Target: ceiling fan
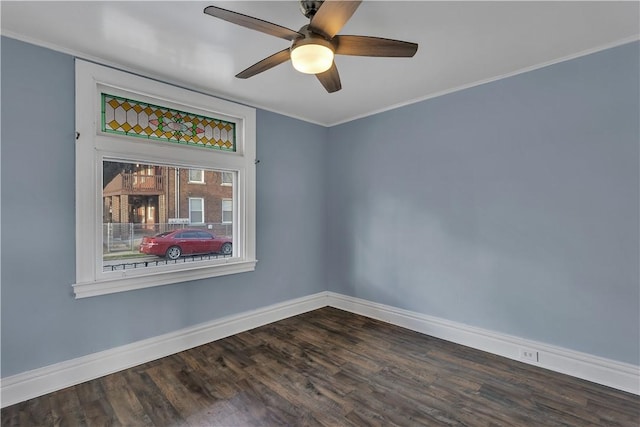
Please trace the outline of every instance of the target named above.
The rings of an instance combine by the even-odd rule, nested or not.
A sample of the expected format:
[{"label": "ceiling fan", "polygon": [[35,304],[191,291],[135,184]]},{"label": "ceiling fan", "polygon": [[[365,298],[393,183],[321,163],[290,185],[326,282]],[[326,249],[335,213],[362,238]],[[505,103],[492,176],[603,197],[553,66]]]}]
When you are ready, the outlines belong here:
[{"label": "ceiling fan", "polygon": [[354,1],[330,0],[323,1],[301,0],[300,7],[303,14],[310,19],[310,23],[302,27],[297,31],[263,20],[214,6],[209,6],[204,9],[204,13],[223,20],[277,37],[291,41],[291,46],[260,61],[236,75],[237,78],[246,79],[272,68],[290,59],[295,69],[303,73],[314,74],[329,93],[335,92],[341,89],[340,77],[334,61],[334,54],[343,55],[381,57],[413,57],[418,49],[418,44],[409,42],[376,37],[349,35],[337,35],[359,6],[362,0]]}]

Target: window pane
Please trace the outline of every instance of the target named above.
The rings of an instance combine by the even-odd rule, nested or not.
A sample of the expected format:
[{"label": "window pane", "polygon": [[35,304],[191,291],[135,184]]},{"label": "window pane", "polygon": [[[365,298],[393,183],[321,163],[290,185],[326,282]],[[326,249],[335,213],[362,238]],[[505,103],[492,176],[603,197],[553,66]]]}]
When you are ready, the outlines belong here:
[{"label": "window pane", "polygon": [[223,186],[224,185],[232,185],[233,183],[233,173],[231,172],[222,172],[221,181]]},{"label": "window pane", "polygon": [[204,183],[204,171],[199,169],[190,169],[189,172],[189,182]]},{"label": "window pane", "polygon": [[[162,165],[120,161],[105,161],[103,167],[103,271],[107,272],[133,268],[141,269],[186,262],[211,262],[219,258],[233,256],[230,250],[233,242],[233,185],[220,186],[222,171],[182,168]],[[204,185],[192,185],[193,178],[199,178]]]},{"label": "window pane", "polygon": [[189,215],[191,224],[198,224],[203,223],[204,215],[203,208],[204,210],[204,203],[203,199],[197,198],[190,198],[189,201],[190,209],[190,213]]},{"label": "window pane", "polygon": [[233,213],[232,200],[222,200],[222,220],[224,223],[228,223],[232,222],[233,217]]},{"label": "window pane", "polygon": [[103,132],[155,140],[166,141],[203,147],[226,151],[236,151],[235,138],[236,127],[234,123],[214,118],[177,110],[108,94],[102,92],[101,99],[101,128]]}]

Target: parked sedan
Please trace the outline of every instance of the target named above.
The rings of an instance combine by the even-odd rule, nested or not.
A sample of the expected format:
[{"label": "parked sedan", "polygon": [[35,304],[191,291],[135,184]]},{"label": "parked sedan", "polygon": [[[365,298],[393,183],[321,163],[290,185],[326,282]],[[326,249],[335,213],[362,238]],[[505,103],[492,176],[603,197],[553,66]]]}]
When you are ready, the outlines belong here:
[{"label": "parked sedan", "polygon": [[179,229],[158,234],[152,237],[147,236],[143,237],[139,250],[142,253],[164,257],[171,260],[175,260],[184,255],[218,253],[224,255],[232,255],[232,239],[225,237],[219,237],[208,231],[196,229]]}]

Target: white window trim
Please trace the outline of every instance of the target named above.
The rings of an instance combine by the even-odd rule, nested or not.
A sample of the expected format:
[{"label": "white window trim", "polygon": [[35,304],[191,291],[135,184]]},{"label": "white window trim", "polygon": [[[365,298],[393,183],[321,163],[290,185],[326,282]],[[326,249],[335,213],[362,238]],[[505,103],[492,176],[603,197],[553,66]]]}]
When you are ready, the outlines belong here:
[{"label": "white window trim", "polygon": [[[189,211],[189,220],[190,224],[196,224],[200,225],[205,223],[205,205],[204,198],[200,197],[189,197],[188,199]],[[193,211],[191,203],[192,203],[192,200],[200,200],[202,209],[201,210],[202,222],[200,222],[196,223],[192,221],[192,213]]]},{"label": "white window trim", "polygon": [[[204,174],[205,176],[205,171],[202,169],[189,169],[188,176],[188,183],[203,184],[205,183]],[[191,177],[191,171],[194,170],[199,170],[201,173],[201,180],[192,180]]]},{"label": "white window trim", "polygon": [[[244,272],[254,270],[257,262],[255,255],[255,152],[256,126],[255,109],[124,72],[76,59],[76,282],[73,287],[76,298],[81,298]],[[209,262],[185,263],[181,266],[162,266],[139,270],[102,272],[102,185],[101,166],[103,159],[118,159],[168,165],[177,167],[227,170],[235,172],[234,199],[242,202],[234,212],[234,256]],[[102,90],[115,95],[127,95],[144,102],[161,102],[166,106],[220,118],[236,124],[236,152],[228,152],[103,133],[100,129],[100,94]]]}]

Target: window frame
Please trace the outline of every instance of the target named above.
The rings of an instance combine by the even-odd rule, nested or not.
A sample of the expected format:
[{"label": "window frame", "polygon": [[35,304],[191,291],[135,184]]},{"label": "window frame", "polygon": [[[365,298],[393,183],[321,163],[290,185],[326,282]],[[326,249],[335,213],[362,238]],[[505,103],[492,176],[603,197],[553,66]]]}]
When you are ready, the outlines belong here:
[{"label": "window frame", "polygon": [[[227,212],[231,212],[232,217],[233,217],[233,200],[231,199],[221,199],[221,223],[224,224],[228,224],[233,222],[233,220],[229,221],[225,221],[225,217],[224,213]],[[232,208],[230,211],[224,209],[225,205],[225,202],[231,202],[231,206]]]},{"label": "window frame", "polygon": [[[193,184],[205,184],[205,170],[203,169],[189,169],[188,176],[188,183]],[[199,171],[201,174],[201,179],[199,180],[193,180],[191,175],[192,171]]]},{"label": "window frame", "polygon": [[[255,109],[175,86],[81,60],[76,58],[76,281],[73,286],[75,298],[81,298],[151,287],[255,270],[255,164],[256,122]],[[233,197],[236,209],[233,214],[234,253],[232,257],[210,261],[183,263],[179,266],[161,266],[135,271],[102,272],[102,165],[104,160],[121,160],[193,169],[231,171],[236,176]],[[100,101],[102,91],[118,96],[128,96],[143,102],[156,102],[169,107],[211,116],[235,123],[236,129],[236,151],[232,152],[175,143],[105,133],[100,130]]]},{"label": "window frame", "polygon": [[[220,176],[221,184],[219,185],[224,186],[232,186],[233,184],[233,173],[231,172],[221,172],[221,178]],[[231,181],[225,181],[225,178],[224,180],[225,175],[230,175],[231,177]]]},{"label": "window frame", "polygon": [[[189,221],[190,225],[202,225],[206,223],[205,218],[205,199],[202,197],[189,197],[188,199],[189,211]],[[192,209],[192,201],[194,201],[195,200],[199,200],[201,204],[201,209],[199,212],[201,213],[201,217],[202,221],[200,222],[193,222],[192,218],[192,214],[195,210]]]}]

